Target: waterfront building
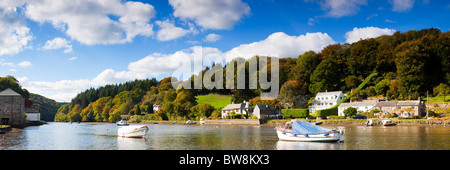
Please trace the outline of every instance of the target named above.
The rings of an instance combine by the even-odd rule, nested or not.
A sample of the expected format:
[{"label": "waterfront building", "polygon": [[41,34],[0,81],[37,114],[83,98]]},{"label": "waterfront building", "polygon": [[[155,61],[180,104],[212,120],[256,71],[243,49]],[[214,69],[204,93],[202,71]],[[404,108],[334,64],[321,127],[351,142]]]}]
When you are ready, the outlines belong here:
[{"label": "waterfront building", "polygon": [[40,120],[40,114],[41,116],[39,109],[33,108],[25,108],[25,110],[26,120],[30,122],[39,122]]},{"label": "waterfront building", "polygon": [[426,107],[424,103],[419,98],[418,100],[400,101],[379,101],[375,106],[375,108],[381,111],[381,114],[387,114],[394,113],[402,117],[418,116],[422,117],[426,115],[426,110],[425,112]]},{"label": "waterfront building", "polygon": [[21,95],[14,91],[8,88],[0,93],[0,124],[7,125],[22,125],[24,122],[25,104],[25,100]]},{"label": "waterfront building", "polygon": [[162,105],[154,104],[153,107],[153,113],[157,113],[159,109],[163,108],[162,107]]},{"label": "waterfront building", "polygon": [[268,119],[274,117],[278,114],[278,110],[272,105],[256,104],[256,105],[253,111],[252,116],[254,115],[255,116],[259,119]]},{"label": "waterfront building", "polygon": [[344,115],[343,111],[348,108],[351,107],[356,108],[358,113],[367,112],[374,108],[377,103],[377,101],[373,100],[367,100],[369,101],[353,102],[345,103],[341,103],[338,107],[338,116],[344,116]]},{"label": "waterfront building", "polygon": [[314,114],[317,110],[321,110],[330,108],[334,106],[340,101],[344,98],[344,93],[341,91],[335,91],[329,92],[325,91],[327,92],[321,92],[317,94],[312,103],[309,107],[309,110],[310,114]]},{"label": "waterfront building", "polygon": [[253,112],[254,107],[253,109],[252,105],[251,107],[247,101],[245,101],[239,104],[235,104],[233,103],[228,105],[221,110],[221,116],[222,118],[226,118],[228,116],[233,112],[236,114],[248,114],[250,117]]}]

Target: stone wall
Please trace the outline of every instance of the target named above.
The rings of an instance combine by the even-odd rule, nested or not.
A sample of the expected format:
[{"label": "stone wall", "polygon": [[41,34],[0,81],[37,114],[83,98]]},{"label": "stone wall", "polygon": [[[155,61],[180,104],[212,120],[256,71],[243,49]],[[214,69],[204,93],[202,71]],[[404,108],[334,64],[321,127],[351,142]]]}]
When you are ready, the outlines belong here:
[{"label": "stone wall", "polygon": [[24,120],[24,114],[25,110],[24,105],[24,99],[20,96],[0,96],[0,124],[2,123],[2,119],[8,119],[8,124],[15,126],[19,126],[23,124]]},{"label": "stone wall", "polygon": [[205,124],[218,124],[235,125],[260,125],[260,120],[258,119],[214,119],[210,120],[205,120]]}]

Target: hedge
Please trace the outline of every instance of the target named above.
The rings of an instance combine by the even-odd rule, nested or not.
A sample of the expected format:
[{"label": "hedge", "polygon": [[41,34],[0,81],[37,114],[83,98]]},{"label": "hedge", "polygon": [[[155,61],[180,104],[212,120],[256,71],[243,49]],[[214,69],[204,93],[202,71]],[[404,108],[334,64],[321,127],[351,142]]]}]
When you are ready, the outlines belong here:
[{"label": "hedge", "polygon": [[338,111],[338,108],[336,107],[332,107],[332,108],[320,110],[317,110],[316,113],[317,117],[324,117],[333,115],[337,115]]},{"label": "hedge", "polygon": [[305,118],[309,116],[309,109],[283,109],[282,108],[281,113],[283,113],[284,117],[287,118]]}]

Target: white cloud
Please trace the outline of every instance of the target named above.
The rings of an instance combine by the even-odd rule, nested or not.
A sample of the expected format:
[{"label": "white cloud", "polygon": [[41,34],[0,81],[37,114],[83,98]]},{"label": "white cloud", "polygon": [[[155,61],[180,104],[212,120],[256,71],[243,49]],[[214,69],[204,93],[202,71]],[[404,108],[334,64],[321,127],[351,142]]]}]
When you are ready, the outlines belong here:
[{"label": "white cloud", "polygon": [[356,27],[351,31],[350,31],[345,34],[346,42],[346,43],[350,43],[350,44],[358,41],[362,39],[376,38],[382,35],[391,35],[397,31],[393,29],[383,28],[385,29],[374,27],[356,28]]},{"label": "white cloud", "polygon": [[18,53],[28,46],[28,44],[33,38],[29,28],[25,25],[24,17],[21,17],[19,13],[19,9],[23,2],[17,1],[10,1],[6,0],[0,2],[0,56],[5,55],[13,55]]},{"label": "white cloud", "polygon": [[71,61],[76,60],[78,58],[76,57],[72,57],[67,60]]},{"label": "white cloud", "polygon": [[222,52],[216,48],[206,47],[191,47],[191,48],[183,50],[178,51],[172,54],[165,54],[155,53],[148,56],[140,60],[135,62],[131,62],[128,67],[131,72],[144,74],[152,76],[159,76],[163,74],[171,74],[175,71],[178,70],[185,74],[185,76],[189,77],[194,73],[199,72],[203,67],[191,69],[191,64],[197,63],[196,64],[208,66],[214,62],[223,62],[220,60]]},{"label": "white cloud", "polygon": [[350,16],[355,14],[359,12],[361,4],[362,5],[367,5],[367,0],[304,0],[307,1],[316,2],[320,4],[322,10],[326,11],[325,17],[332,17],[339,18],[345,16]]},{"label": "white cloud", "polygon": [[209,34],[206,36],[205,37],[203,40],[205,42],[215,42],[221,39],[221,36],[217,34],[212,33],[210,34]]},{"label": "white cloud", "polygon": [[24,62],[20,62],[19,64],[16,64],[21,67],[28,67],[32,66],[32,63],[28,61],[22,61]]},{"label": "white cloud", "polygon": [[150,19],[153,18],[156,12],[152,5],[139,2],[115,0],[102,1],[92,0],[73,1],[73,0],[42,0],[38,1],[28,1],[26,7],[26,12],[27,17],[34,21],[41,23],[50,22],[54,27],[66,32],[67,35],[81,43],[89,45],[100,44],[117,44],[131,42],[137,35],[145,36],[149,36],[153,35],[153,25],[149,24]]},{"label": "white cloud", "polygon": [[392,4],[393,8],[392,6],[392,11],[399,12],[406,12],[411,10],[415,2],[415,0],[390,0],[388,1]]},{"label": "white cloud", "polygon": [[162,41],[167,41],[177,39],[182,37],[186,35],[189,31],[179,27],[176,27],[173,22],[169,21],[170,20],[166,20],[164,21],[158,21],[154,22],[161,28],[157,33],[157,37],[156,35],[157,40]]},{"label": "white cloud", "polygon": [[231,29],[235,23],[242,19],[243,16],[248,16],[250,13],[250,7],[245,3],[240,0],[228,0],[224,1],[208,0],[169,0],[170,5],[174,8],[173,16],[185,19],[189,19],[194,20],[196,24],[206,29]]},{"label": "white cloud", "polygon": [[244,44],[234,48],[226,53],[229,55],[236,57],[250,58],[256,55],[278,55],[282,58],[287,57],[295,57],[307,51],[312,50],[318,52],[327,46],[336,43],[327,33],[308,33],[304,35],[294,36],[290,36],[282,32],[272,33],[267,39],[261,41],[248,44]]},{"label": "white cloud", "polygon": [[50,50],[54,49],[67,48],[64,51],[64,53],[69,53],[73,51],[72,46],[67,40],[63,38],[57,37],[52,40],[48,40],[45,44],[43,48],[43,49]]}]

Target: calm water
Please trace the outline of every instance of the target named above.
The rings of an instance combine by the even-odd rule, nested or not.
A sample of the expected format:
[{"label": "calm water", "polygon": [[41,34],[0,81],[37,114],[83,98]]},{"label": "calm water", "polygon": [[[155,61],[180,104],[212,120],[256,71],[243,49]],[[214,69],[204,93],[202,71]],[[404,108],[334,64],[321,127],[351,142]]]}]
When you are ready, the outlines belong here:
[{"label": "calm water", "polygon": [[23,132],[0,135],[0,150],[399,150],[450,150],[450,127],[403,126],[385,127],[341,126],[326,126],[329,128],[343,128],[347,131],[344,137],[345,142],[335,143],[286,142],[282,141],[278,141],[276,134],[272,127],[260,126],[223,126],[203,125],[199,126],[152,124],[147,125],[149,128],[149,133],[145,139],[117,138],[117,131],[118,127],[114,124],[91,124],[83,123],[79,124],[59,123],[48,123],[50,124],[34,127],[27,127]]}]

